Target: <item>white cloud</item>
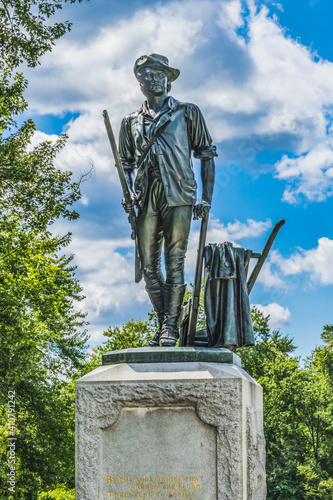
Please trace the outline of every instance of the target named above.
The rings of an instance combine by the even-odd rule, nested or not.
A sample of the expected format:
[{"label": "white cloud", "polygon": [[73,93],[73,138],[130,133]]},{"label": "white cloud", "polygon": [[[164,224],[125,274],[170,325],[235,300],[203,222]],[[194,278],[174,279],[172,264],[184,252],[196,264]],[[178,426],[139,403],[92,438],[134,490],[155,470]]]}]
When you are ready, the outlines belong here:
[{"label": "white cloud", "polygon": [[278,2],[272,2],[272,5],[276,7],[276,8],[282,12],[284,12],[284,8],[282,4]]},{"label": "white cloud", "polygon": [[235,36],[235,29],[236,29],[244,25],[244,20],[242,16],[242,5],[241,0],[226,0],[219,3],[219,9],[217,23],[220,28],[229,32],[229,35],[233,37]]},{"label": "white cloud", "polygon": [[318,240],[318,247],[307,250],[300,248],[295,250],[290,257],[284,258],[278,250],[271,250],[269,256],[260,273],[257,281],[262,284],[267,288],[271,288],[277,295],[301,289],[308,290],[316,283],[322,285],[333,285],[333,241],[326,237],[323,237]]},{"label": "white cloud", "polygon": [[[134,283],[134,256],[133,251],[134,243],[129,237],[120,239],[116,237],[109,239],[99,238],[96,234],[99,229],[95,229],[95,235],[89,238],[84,236],[84,229],[77,235],[74,230],[74,236],[69,250],[75,254],[75,262],[78,266],[83,293],[87,296],[83,306],[88,310],[91,320],[95,320],[103,313],[128,311],[129,305],[134,308],[138,305],[149,303],[148,297],[145,291],[143,281],[139,285]],[[245,223],[237,222],[225,226],[216,219],[212,219],[212,226],[207,235],[207,242],[216,242],[233,241],[249,237],[256,237],[263,233],[271,225],[270,221],[260,222],[249,220]],[[186,272],[192,274],[195,267],[197,249],[199,234],[198,230],[191,231],[186,261]],[[67,224],[57,224],[56,229],[61,232],[67,229]]]},{"label": "white cloud", "polygon": [[225,226],[215,219],[212,219],[211,223],[211,227],[208,234],[213,241],[215,237],[218,241],[224,231],[226,235],[227,239],[237,240],[252,237],[256,237],[262,234],[270,229],[273,223],[269,220],[265,221],[256,221],[248,218],[245,224],[237,220],[233,223],[230,222]]},{"label": "white cloud", "polygon": [[[122,198],[120,184],[117,171],[103,123],[102,118],[99,120],[87,113],[69,124],[67,132],[70,135],[65,146],[57,155],[54,162],[55,167],[61,170],[69,170],[73,172],[73,181],[77,181],[93,167],[92,178],[89,182],[85,182],[81,187],[83,197],[81,201],[84,205],[88,205],[91,201],[100,202],[103,195],[105,203],[119,204]],[[50,141],[55,142],[58,137],[54,134],[46,134],[40,131],[36,131],[33,137],[30,149],[36,146],[43,141]],[[93,131],[89,138],[89,128]],[[106,207],[109,211],[111,207]]]},{"label": "white cloud", "polygon": [[[304,150],[326,135],[326,121],[322,107],[332,102],[333,90],[329,83],[333,75],[333,64],[326,61],[315,62],[310,50],[285,35],[282,29],[275,20],[270,17],[266,6],[258,12],[253,3],[252,13],[249,22],[248,39],[247,44],[240,36],[234,37],[234,43],[243,47],[243,53],[238,54],[240,65],[246,61],[248,67],[245,76],[239,80],[228,78],[224,67],[219,74],[214,67],[207,83],[205,80],[199,91],[203,94],[205,104],[217,111],[214,116],[217,123],[223,124],[223,113],[237,114],[242,113],[257,115],[255,121],[245,124],[241,121],[232,122],[230,131],[230,116],[225,121],[225,127],[218,126],[220,139],[227,137],[241,137],[245,134],[269,134],[286,133],[295,134],[300,140],[298,150]],[[239,23],[232,22],[234,13],[223,24],[232,23],[235,30],[239,27]],[[221,8],[224,16],[228,11],[229,2],[223,2]],[[233,10],[237,8],[241,16],[241,2],[232,2]],[[241,61],[243,54],[245,61]]]},{"label": "white cloud", "polygon": [[81,284],[84,290],[86,297],[84,305],[86,309],[90,311],[90,316],[92,320],[97,318],[103,313],[110,312],[128,311],[129,308],[145,302],[149,302],[145,292],[143,284],[138,285],[134,285],[134,261],[132,253],[121,254],[117,249],[121,247],[129,250],[128,245],[131,240],[127,239],[121,240],[86,239],[82,237],[74,237],[71,245],[71,249],[75,254],[75,263],[79,266],[81,277]]},{"label": "white cloud", "polygon": [[[234,153],[245,167],[252,154],[275,148],[291,151],[275,164],[276,177],[287,184],[283,197],[287,203],[296,203],[301,196],[313,201],[322,201],[332,194],[333,176],[333,144],[328,127],[328,110],[333,100],[333,64],[329,61],[314,59],[312,51],[286,35],[275,18],[270,17],[267,6],[258,10],[254,2],[249,0],[250,14],[246,19],[241,0],[206,1],[186,0],[145,8],[103,27],[84,39],[67,37],[58,42],[52,53],[44,57],[41,68],[33,70],[28,76],[30,85],[27,97],[31,111],[41,114],[50,113],[60,115],[66,111],[79,112],[80,116],[68,123],[69,142],[56,161],[57,167],[73,170],[76,178],[94,164],[94,178],[82,187],[84,196],[82,203],[93,211],[103,200],[103,208],[110,216],[120,212],[121,191],[104,127],[102,111],[108,109],[116,136],[123,116],[139,107],[143,97],[132,71],[134,61],[140,54],[155,52],[169,55],[171,65],[181,68],[181,77],[174,83],[172,94],[179,99],[195,102],[202,108],[214,140],[224,143],[234,141]],[[141,307],[150,308],[143,284],[135,285],[133,281],[133,248],[129,239],[116,240],[114,231],[108,238],[101,224],[101,234],[84,235],[84,230],[75,236],[71,250],[75,253],[81,279],[87,299],[83,305],[88,309],[93,332],[99,332],[98,324],[108,317],[105,327],[129,308],[136,311]],[[257,280],[271,289],[288,291],[290,276],[305,276],[320,284],[333,284],[332,240],[321,238],[316,249],[296,251],[288,260],[272,250]],[[271,228],[271,221],[239,221],[223,224],[211,216],[207,242],[239,241],[260,236]],[[193,225],[186,262],[187,273],[194,271],[200,226]],[[37,131],[34,141],[56,138]],[[278,314],[278,304],[273,303],[271,314]],[[254,136],[250,152],[245,141]],[[124,215],[117,227],[127,224]],[[121,230],[121,235],[128,231],[127,226]]]},{"label": "white cloud", "polygon": [[[254,238],[266,233],[271,228],[272,224],[270,220],[264,221],[255,221],[249,218],[245,223],[237,220],[232,223],[223,224],[214,217],[210,217],[209,222],[206,240],[206,243],[222,243],[229,240],[237,246],[241,240],[248,238]],[[196,227],[191,231],[186,259],[186,272],[188,273],[192,272],[195,267],[200,229],[197,229],[200,224],[196,223]]]},{"label": "white cloud", "polygon": [[[314,60],[312,51],[286,35],[276,19],[270,16],[267,6],[258,10],[254,1],[248,0],[250,12],[246,19],[246,40],[238,28],[244,28],[245,13],[240,0],[224,0],[219,2],[187,0],[139,9],[131,15],[104,26],[87,38],[65,38],[58,43],[51,54],[45,55],[40,69],[35,69],[28,74],[30,85],[27,95],[31,112],[60,114],[66,111],[80,112],[81,116],[69,123],[70,149],[73,158],[67,158],[67,163],[79,164],[81,158],[91,158],[99,172],[107,172],[109,153],[101,114],[104,107],[108,108],[116,133],[122,116],[140,107],[142,96],[132,71],[133,63],[138,56],[152,51],[168,55],[171,64],[181,68],[181,76],[174,84],[174,95],[182,100],[193,101],[202,107],[215,142],[237,141],[233,154],[244,164],[266,148],[278,147],[291,152],[275,165],[277,177],[287,183],[283,200],[294,204],[301,195],[313,201],[320,201],[332,193],[332,142],[327,133],[328,119],[326,115],[333,100],[333,64],[325,60]],[[257,137],[248,149],[244,142],[250,137]]]},{"label": "white cloud", "polygon": [[[53,228],[53,232],[64,234],[69,228],[74,232],[73,240],[67,251],[75,254],[74,263],[78,266],[77,273],[83,290],[82,294],[86,297],[77,307],[88,312],[89,330],[93,342],[102,340],[102,332],[109,326],[123,323],[132,317],[145,317],[147,312],[152,307],[145,289],[144,280],[139,284],[134,283],[134,243],[129,236],[121,237],[116,234],[109,238],[101,237],[104,228],[97,226],[95,227],[86,220],[81,226],[72,227],[66,222],[57,222]],[[271,226],[271,221],[257,221],[249,220],[245,222],[235,221],[234,223],[225,225],[212,217],[211,226],[208,232],[207,242],[220,242],[260,236]],[[192,279],[195,266],[199,233],[197,224],[191,232],[186,261],[186,275]]]},{"label": "white cloud", "polygon": [[267,288],[273,288],[286,289],[287,285],[285,281],[281,278],[281,270],[272,269],[272,260],[267,260],[264,264],[261,270],[257,279],[257,283],[261,283]]},{"label": "white cloud", "polygon": [[283,180],[287,180],[291,182],[284,191],[283,200],[292,204],[298,201],[301,194],[311,201],[325,201],[327,197],[333,195],[333,184],[332,180],[333,174],[333,138],[330,138],[320,143],[307,153],[296,158],[290,158],[285,154],[276,165],[277,172],[276,177]]},{"label": "white cloud", "polygon": [[265,306],[258,304],[253,304],[266,316],[270,315],[269,324],[271,328],[277,328],[289,323],[291,315],[289,308],[285,308],[277,303],[271,303]]},{"label": "white cloud", "polygon": [[318,240],[318,246],[315,248],[307,250],[300,249],[289,258],[285,259],[277,251],[273,255],[273,259],[279,266],[282,273],[286,276],[291,276],[300,275],[303,273],[309,274],[311,280],[322,285],[333,285],[333,268],[332,264],[333,260],[333,241],[326,237],[323,237]]},{"label": "white cloud", "polygon": [[158,53],[168,53],[175,63],[192,55],[198,46],[205,42],[202,32],[202,20],[212,8],[211,2],[202,2],[195,13],[187,10],[181,3],[175,2],[169,7],[159,5],[152,9],[146,8],[134,12],[131,18],[120,20],[115,24],[103,27],[89,39],[71,40],[69,36],[58,42],[52,53],[44,56],[41,69],[29,73],[29,80],[34,91],[29,96],[30,108],[40,113],[52,113],[59,114],[65,110],[96,113],[100,109],[108,104],[117,122],[125,114],[135,109],[141,95],[132,70],[135,59],[142,54],[154,51]]}]

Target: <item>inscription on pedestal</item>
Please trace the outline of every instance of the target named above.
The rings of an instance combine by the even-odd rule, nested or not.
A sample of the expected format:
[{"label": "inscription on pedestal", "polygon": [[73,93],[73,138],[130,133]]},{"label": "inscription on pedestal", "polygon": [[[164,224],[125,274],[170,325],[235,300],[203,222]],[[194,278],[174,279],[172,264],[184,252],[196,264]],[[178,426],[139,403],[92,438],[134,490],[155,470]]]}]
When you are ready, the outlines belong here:
[{"label": "inscription on pedestal", "polygon": [[100,483],[99,500],[105,500],[123,498],[141,499],[145,498],[164,499],[172,498],[202,500],[217,500],[216,462],[217,458],[216,441],[216,428],[200,421],[193,407],[173,407],[171,408],[124,408],[117,422],[113,425],[100,431]]}]

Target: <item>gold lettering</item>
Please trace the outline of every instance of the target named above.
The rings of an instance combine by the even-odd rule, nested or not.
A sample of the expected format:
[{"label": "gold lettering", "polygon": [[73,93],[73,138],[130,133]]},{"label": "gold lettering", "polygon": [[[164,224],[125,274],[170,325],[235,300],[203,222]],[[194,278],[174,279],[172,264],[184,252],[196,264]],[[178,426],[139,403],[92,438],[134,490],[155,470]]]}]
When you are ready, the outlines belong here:
[{"label": "gold lettering", "polygon": [[162,476],[160,477],[156,477],[156,482],[175,482],[180,482],[182,481],[181,477],[170,477],[172,476],[166,477]]},{"label": "gold lettering", "polygon": [[152,498],[188,498],[197,498],[196,491],[204,489],[203,484],[204,476],[156,476],[153,478],[150,476],[122,476],[114,477],[107,475],[105,478],[105,482],[110,484],[118,482],[119,484],[123,485],[121,489],[127,489],[127,492],[116,492],[112,490],[107,491],[108,499],[115,500],[126,498],[135,498],[138,500]]},{"label": "gold lettering", "polygon": [[112,491],[107,491],[109,498],[127,498],[131,497],[131,494],[127,492],[123,493],[122,492],[118,493],[115,492],[111,490]]}]

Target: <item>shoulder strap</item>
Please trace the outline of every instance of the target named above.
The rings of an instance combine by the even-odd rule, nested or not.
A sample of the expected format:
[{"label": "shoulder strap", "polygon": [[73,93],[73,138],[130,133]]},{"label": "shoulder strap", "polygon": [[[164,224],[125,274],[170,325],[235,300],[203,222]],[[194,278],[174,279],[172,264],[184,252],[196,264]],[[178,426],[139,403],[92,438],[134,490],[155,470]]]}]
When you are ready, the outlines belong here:
[{"label": "shoulder strap", "polygon": [[152,137],[148,143],[146,147],[142,153],[140,157],[139,161],[137,164],[137,168],[139,169],[147,155],[152,146],[158,137],[161,133],[164,127],[163,126],[159,127],[157,131],[153,133]]}]

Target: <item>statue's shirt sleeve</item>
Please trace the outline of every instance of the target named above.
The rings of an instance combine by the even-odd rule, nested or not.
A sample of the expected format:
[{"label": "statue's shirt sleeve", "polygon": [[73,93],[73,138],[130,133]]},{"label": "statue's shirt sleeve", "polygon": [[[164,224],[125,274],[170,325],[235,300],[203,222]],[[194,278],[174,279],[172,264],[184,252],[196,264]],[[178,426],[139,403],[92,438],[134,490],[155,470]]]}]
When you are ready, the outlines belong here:
[{"label": "statue's shirt sleeve", "polygon": [[135,168],[136,159],[135,158],[135,146],[132,135],[131,128],[130,116],[126,116],[122,121],[120,129],[119,138],[119,152],[122,164],[124,169],[131,171]]},{"label": "statue's shirt sleeve", "polygon": [[191,104],[186,105],[186,119],[188,126],[188,132],[191,143],[191,148],[194,153],[194,157],[200,159],[205,159],[212,158],[217,156],[216,150],[216,146],[212,144],[212,139],[207,128],[205,121],[202,114],[200,110],[197,105]]}]

